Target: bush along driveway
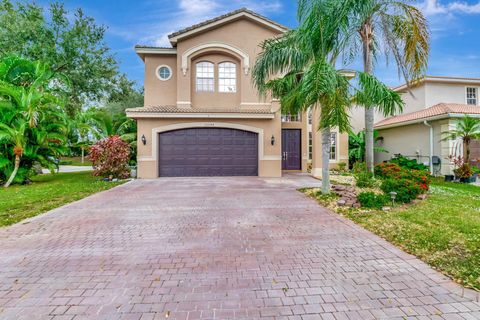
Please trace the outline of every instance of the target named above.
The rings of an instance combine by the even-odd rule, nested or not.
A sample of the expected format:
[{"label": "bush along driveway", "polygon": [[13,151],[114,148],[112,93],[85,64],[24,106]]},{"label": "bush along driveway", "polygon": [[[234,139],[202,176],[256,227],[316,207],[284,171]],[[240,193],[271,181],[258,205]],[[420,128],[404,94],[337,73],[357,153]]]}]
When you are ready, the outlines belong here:
[{"label": "bush along driveway", "polygon": [[91,172],[77,172],[73,173],[45,174],[34,177],[32,185],[13,185],[6,189],[2,188],[0,191],[0,226],[7,226],[37,215],[66,204],[83,198],[95,193],[105,190],[107,190],[124,182],[101,182],[99,177],[93,177]]},{"label": "bush along driveway", "polygon": [[336,198],[332,196],[326,197],[311,189],[303,190],[309,195],[316,198],[324,205],[328,206],[376,234],[393,243],[404,250],[418,257],[464,286],[480,290],[480,186],[457,183],[446,183],[436,178],[432,184],[426,200],[412,205],[394,207],[388,211],[369,209],[355,209],[335,206]]}]

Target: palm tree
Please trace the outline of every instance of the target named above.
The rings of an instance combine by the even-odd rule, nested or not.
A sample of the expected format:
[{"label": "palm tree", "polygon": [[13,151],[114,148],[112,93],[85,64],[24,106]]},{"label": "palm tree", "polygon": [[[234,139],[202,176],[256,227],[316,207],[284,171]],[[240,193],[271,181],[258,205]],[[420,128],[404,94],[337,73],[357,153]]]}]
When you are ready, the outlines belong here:
[{"label": "palm tree", "polygon": [[[349,137],[349,158],[354,159],[353,162],[365,162],[365,131],[361,131],[356,134],[354,132],[350,132]],[[388,153],[388,150],[382,147],[375,145],[373,151],[378,152]],[[380,140],[378,136],[378,131],[374,129],[374,141],[377,142]]]},{"label": "palm tree", "polygon": [[455,140],[459,138],[462,140],[465,152],[464,162],[468,164],[470,161],[470,145],[472,141],[476,139],[480,139],[480,119],[475,118],[465,115],[465,117],[458,121],[455,128],[448,131],[441,133],[445,137],[441,140],[446,141],[451,140]]},{"label": "palm tree", "polygon": [[[9,186],[21,172],[24,178],[34,162],[38,162],[44,166],[52,168],[54,160],[64,149],[66,117],[61,104],[61,99],[55,94],[55,90],[60,84],[60,77],[53,74],[46,64],[39,62],[32,62],[28,60],[16,57],[7,57],[0,60],[0,149],[1,153],[0,162],[0,178],[6,180],[5,187]],[[13,169],[10,173],[11,165],[13,160]]]},{"label": "palm tree", "polygon": [[[349,57],[355,57],[357,50],[362,52],[364,72],[368,74],[374,74],[374,61],[383,53],[388,57],[393,56],[397,66],[399,74],[404,77],[407,83],[423,75],[426,69],[429,51],[429,33],[425,17],[419,9],[412,5],[410,0],[343,0],[342,3],[350,8],[349,37],[350,49],[347,53]],[[374,140],[373,131],[375,110],[382,112],[387,116],[392,115],[397,111],[401,111],[401,108],[386,108],[371,101],[363,101],[359,105],[365,107],[366,155],[367,169],[373,173],[374,157]]]},{"label": "palm tree", "polygon": [[308,6],[304,6],[299,12],[298,17],[300,25],[297,29],[291,30],[276,38],[266,40],[261,45],[262,51],[257,60],[253,70],[254,84],[262,95],[269,93],[274,97],[280,99],[282,111],[290,113],[305,111],[310,107],[319,108],[321,114],[319,127],[322,131],[322,192],[326,194],[330,192],[329,167],[331,136],[330,131],[331,127],[338,127],[341,132],[349,130],[349,121],[348,110],[350,105],[348,80],[340,71],[335,69],[335,62],[343,47],[341,36],[342,27],[346,22],[349,12],[336,1],[312,1]]},{"label": "palm tree", "polygon": [[7,181],[4,185],[4,187],[9,187],[16,175],[20,166],[21,158],[25,150],[25,142],[26,144],[25,136],[25,132],[27,127],[26,123],[19,123],[18,125],[11,127],[3,123],[0,123],[0,142],[13,145],[12,151],[15,157],[14,164],[14,169],[10,175]]}]

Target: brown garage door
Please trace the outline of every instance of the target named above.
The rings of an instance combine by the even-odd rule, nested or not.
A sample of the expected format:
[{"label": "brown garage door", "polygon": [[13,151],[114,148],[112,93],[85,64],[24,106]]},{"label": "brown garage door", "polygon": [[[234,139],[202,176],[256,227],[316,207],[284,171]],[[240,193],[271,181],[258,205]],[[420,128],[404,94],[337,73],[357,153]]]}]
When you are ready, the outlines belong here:
[{"label": "brown garage door", "polygon": [[186,176],[254,176],[258,175],[258,136],[256,133],[234,129],[220,128],[189,128],[161,133],[159,139],[159,176],[163,177]]}]

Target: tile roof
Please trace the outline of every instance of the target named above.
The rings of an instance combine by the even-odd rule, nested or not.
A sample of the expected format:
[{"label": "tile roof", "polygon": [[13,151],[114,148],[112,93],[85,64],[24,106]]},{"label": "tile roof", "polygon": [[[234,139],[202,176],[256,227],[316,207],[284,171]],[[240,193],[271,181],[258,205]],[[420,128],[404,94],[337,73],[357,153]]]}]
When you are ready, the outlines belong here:
[{"label": "tile roof", "polygon": [[237,14],[240,13],[247,13],[277,26],[280,28],[287,30],[288,28],[287,27],[280,24],[261,15],[246,8],[243,8],[236,10],[214,18],[210,19],[180,30],[169,35],[167,37],[172,38],[187,32],[195,29],[221,20]]},{"label": "tile roof", "polygon": [[179,108],[176,106],[146,106],[148,107],[131,108],[126,110],[126,112],[151,113],[228,113],[251,114],[273,114],[270,108],[222,108]]},{"label": "tile roof", "polygon": [[444,115],[448,117],[453,114],[480,114],[480,106],[446,103],[441,103],[431,107],[415,112],[403,114],[384,119],[375,124],[375,128],[379,128],[403,123],[408,122],[415,121],[426,120],[430,118]]}]

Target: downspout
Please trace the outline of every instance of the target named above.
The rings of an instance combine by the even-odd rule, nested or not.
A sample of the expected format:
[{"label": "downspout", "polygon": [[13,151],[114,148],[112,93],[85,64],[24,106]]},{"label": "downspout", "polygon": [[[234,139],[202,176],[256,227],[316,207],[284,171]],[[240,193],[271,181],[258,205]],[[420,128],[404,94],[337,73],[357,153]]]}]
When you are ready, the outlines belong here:
[{"label": "downspout", "polygon": [[433,161],[432,163],[433,157],[433,142],[434,138],[433,129],[432,125],[427,122],[429,121],[424,121],[423,123],[424,125],[429,127],[429,160],[430,174],[434,175],[433,174]]}]

